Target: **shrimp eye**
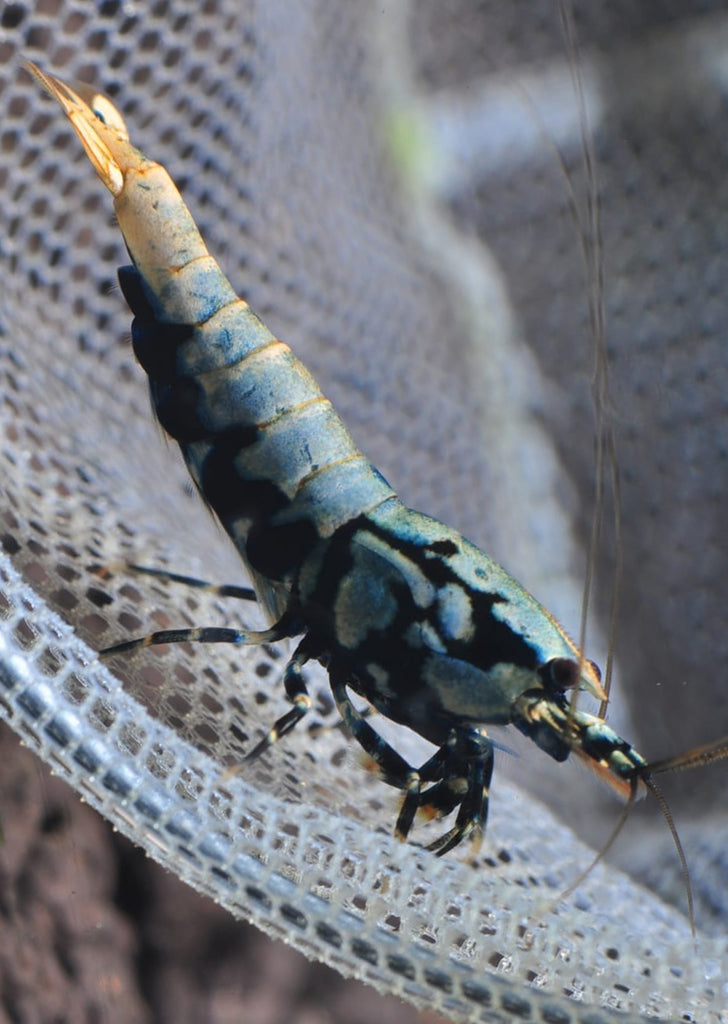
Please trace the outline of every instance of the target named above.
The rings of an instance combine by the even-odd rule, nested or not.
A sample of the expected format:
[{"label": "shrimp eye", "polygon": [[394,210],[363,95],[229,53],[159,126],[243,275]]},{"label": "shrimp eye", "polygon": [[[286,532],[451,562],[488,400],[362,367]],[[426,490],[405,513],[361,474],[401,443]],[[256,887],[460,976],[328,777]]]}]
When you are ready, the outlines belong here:
[{"label": "shrimp eye", "polygon": [[598,681],[601,683],[602,677],[602,673],[599,665],[595,662],[589,659],[587,662],[592,669]]},{"label": "shrimp eye", "polygon": [[118,133],[119,137],[128,142],[129,137],[125,122],[116,108],[107,97],[100,93],[96,93],[92,98],[89,104],[96,118],[105,125]]},{"label": "shrimp eye", "polygon": [[580,681],[579,662],[566,658],[553,658],[539,668],[539,674],[546,689],[552,692],[560,692],[578,686]]}]

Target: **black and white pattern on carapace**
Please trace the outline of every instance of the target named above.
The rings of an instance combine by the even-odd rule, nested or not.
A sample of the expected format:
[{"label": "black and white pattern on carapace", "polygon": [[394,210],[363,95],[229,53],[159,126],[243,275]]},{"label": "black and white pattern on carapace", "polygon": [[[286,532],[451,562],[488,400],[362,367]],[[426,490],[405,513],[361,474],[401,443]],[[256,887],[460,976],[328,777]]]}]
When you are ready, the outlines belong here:
[{"label": "black and white pattern on carapace", "polygon": [[[651,766],[601,718],[576,708],[572,694],[578,689],[604,699],[598,668],[583,656],[550,614],[500,566],[452,529],[402,504],[388,483],[357,448],[330,402],[290,349],[275,338],[234,291],[210,255],[168,172],[132,147],[121,116],[104,97],[84,98],[58,80],[30,67],[68,114],[101,180],[114,195],[114,207],[133,265],[120,269],[120,285],[134,315],[132,338],[136,356],[148,374],[154,411],[163,427],[177,442],[200,493],[221,522],[253,576],[256,595],[275,624],[260,632],[210,628],[163,631],[107,649],[107,655],[163,642],[272,643],[287,637],[301,637],[282,679],[291,706],[246,758],[256,757],[296,725],[312,706],[302,670],[308,660],[318,660],[326,667],[337,706],[350,731],[377,764],[384,780],[405,793],[395,832],[405,840],[420,808],[442,815],[456,811],[455,823],[429,847],[441,855],[467,838],[478,844],[485,827],[494,748],[483,727],[512,724],[558,762],[575,753],[631,800],[642,785],[655,791],[651,771],[698,761],[687,756]],[[352,691],[389,719],[413,729],[437,748],[426,764],[414,767],[377,733],[351,700]]]}]

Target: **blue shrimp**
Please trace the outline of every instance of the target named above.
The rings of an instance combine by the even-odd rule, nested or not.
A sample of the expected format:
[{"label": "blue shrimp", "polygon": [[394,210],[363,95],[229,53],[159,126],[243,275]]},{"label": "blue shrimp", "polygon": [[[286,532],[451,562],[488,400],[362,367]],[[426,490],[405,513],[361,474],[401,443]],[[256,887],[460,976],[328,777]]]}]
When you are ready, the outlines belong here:
[{"label": "blue shrimp", "polygon": [[[495,749],[484,726],[512,724],[558,762],[575,753],[631,802],[647,787],[664,803],[651,777],[655,772],[709,761],[728,752],[717,745],[651,765],[600,717],[579,709],[572,698],[578,689],[605,700],[598,667],[585,658],[551,615],[500,566],[454,530],[404,505],[383,477],[358,450],[334,408],[288,346],[277,340],[232,288],[207,249],[169,173],[131,145],[122,117],[105,97],[72,89],[31,64],[29,69],[64,108],[101,180],[113,194],[115,212],[133,264],[119,270],[120,285],[133,314],[132,339],[136,356],[148,375],[153,407],[163,429],[177,441],[200,494],[219,519],[252,575],[256,594],[274,624],[262,631],[202,628],[163,631],[107,649],[107,655],[159,643],[186,641],[250,645],[301,638],[282,675],[290,708],[245,759],[258,756],[305,717],[311,705],[302,668],[315,659],[327,669],[334,700],[350,732],[375,761],[385,782],[405,793],[394,834],[406,840],[420,808],[441,816],[457,810],[454,825],[428,847],[442,855],[467,838],[477,849],[485,828]],[[417,769],[381,738],[351,700],[352,691],[387,718],[413,729],[436,747],[436,753]]]}]

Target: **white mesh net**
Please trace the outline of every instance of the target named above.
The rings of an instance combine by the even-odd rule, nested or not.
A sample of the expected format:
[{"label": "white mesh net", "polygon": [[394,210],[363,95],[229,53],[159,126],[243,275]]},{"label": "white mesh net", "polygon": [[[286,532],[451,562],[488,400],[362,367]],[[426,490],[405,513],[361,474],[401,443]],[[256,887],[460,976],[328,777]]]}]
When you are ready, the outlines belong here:
[{"label": "white mesh net", "polygon": [[[378,780],[367,777],[337,723],[323,676],[316,679],[316,718],[245,773],[225,781],[223,774],[282,711],[281,652],[175,648],[99,665],[93,650],[157,627],[235,623],[251,609],[125,571],[124,560],[236,583],[237,564],[149,415],[145,381],[129,350],[127,313],[114,281],[124,254],[108,200],[65,120],[19,67],[29,57],[63,77],[90,81],[117,101],[136,143],[173,173],[218,260],[252,306],[314,371],[364,449],[409,503],[451,522],[500,559],[576,629],[580,565],[568,515],[586,533],[591,456],[588,399],[589,342],[575,233],[548,133],[579,164],[578,124],[562,112],[559,83],[569,68],[551,5],[427,1],[386,6],[326,0],[190,3],[46,0],[4,4],[0,21],[2,292],[0,315],[3,569],[0,577],[1,711],[17,731],[91,803],[168,867],[227,907],[342,971],[458,1019],[601,1020],[614,1008],[630,1014],[726,1022],[725,929],[725,868],[715,867],[728,837],[725,813],[703,818],[699,810],[725,788],[722,773],[691,777],[683,838],[693,835],[704,922],[718,931],[696,954],[685,919],[612,868],[599,867],[556,914],[549,905],[590,860],[590,853],[541,806],[505,781],[499,756],[487,841],[477,870],[455,855],[443,861],[389,839],[397,800]],[[580,33],[601,106],[596,138],[603,164],[613,356],[622,418],[626,573],[623,669],[642,750],[664,754],[726,731],[724,687],[726,554],[719,540],[727,499],[723,280],[728,228],[720,58],[728,39],[726,19],[707,13],[675,27],[667,2],[655,25],[616,1],[588,14]],[[559,794],[583,827],[607,832],[616,812],[563,767],[550,774],[535,750],[525,766]],[[663,866],[664,827],[630,857],[656,873]],[[515,329],[504,285],[476,231],[497,247],[521,326]],[[512,69],[529,64],[528,103]]]}]

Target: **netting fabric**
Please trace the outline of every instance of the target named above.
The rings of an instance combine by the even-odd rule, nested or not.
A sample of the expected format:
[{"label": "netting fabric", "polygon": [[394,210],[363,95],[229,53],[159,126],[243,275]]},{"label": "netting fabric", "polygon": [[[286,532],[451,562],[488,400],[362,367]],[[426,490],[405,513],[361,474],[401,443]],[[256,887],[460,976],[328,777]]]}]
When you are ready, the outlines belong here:
[{"label": "netting fabric", "polygon": [[[696,952],[684,917],[613,868],[601,865],[556,911],[552,904],[592,856],[540,803],[509,785],[498,764],[487,841],[476,867],[463,855],[442,860],[390,838],[397,800],[363,765],[337,722],[324,676],[316,677],[313,720],[244,772],[225,775],[281,712],[281,651],[178,647],[100,665],[95,649],[154,628],[251,622],[251,608],[128,572],[127,561],[236,583],[242,571],[151,419],[143,376],[128,346],[128,316],[114,280],[124,254],[107,199],[66,122],[19,66],[30,57],[65,78],[89,81],[116,100],[138,145],[171,170],[215,254],[242,295],[315,372],[363,448],[410,504],[441,517],[487,548],[576,629],[590,488],[589,335],[575,230],[549,137],[579,164],[579,117],[562,114],[567,57],[551,5],[424,1],[386,6],[322,0],[190,3],[46,0],[4,4],[0,21],[2,295],[0,300],[1,448],[0,710],[22,737],[85,797],[153,856],[229,909],[338,969],[457,1019],[602,1020],[612,1013],[725,1022],[725,925]],[[718,529],[726,514],[725,234],[724,84],[718,69],[726,18],[708,9],[677,25],[667,2],[653,24],[617,1],[581,17],[582,50],[604,183],[608,297],[625,487],[624,693],[642,746],[683,747],[726,730],[723,688],[726,557]],[[614,809],[535,752],[526,765],[587,830],[614,820]],[[703,864],[726,845],[726,816],[699,813],[724,787],[718,769],[704,782],[691,775],[686,829]],[[697,871],[704,924],[720,922],[725,876]],[[663,866],[664,831],[642,844],[645,871]],[[482,239],[495,245],[504,277]]]}]

